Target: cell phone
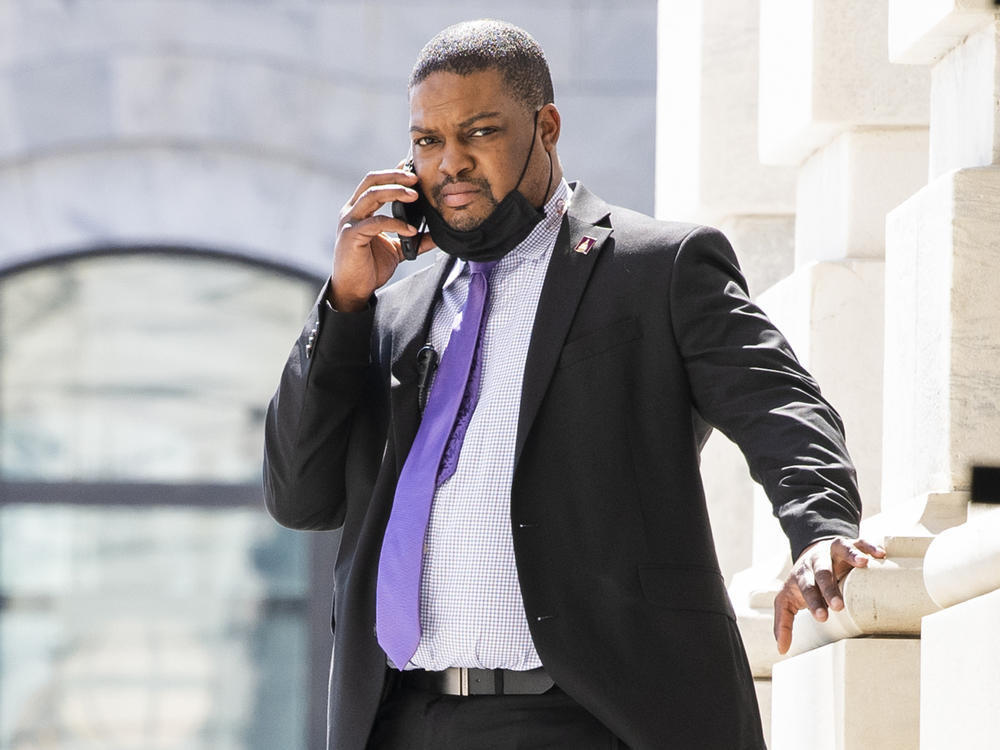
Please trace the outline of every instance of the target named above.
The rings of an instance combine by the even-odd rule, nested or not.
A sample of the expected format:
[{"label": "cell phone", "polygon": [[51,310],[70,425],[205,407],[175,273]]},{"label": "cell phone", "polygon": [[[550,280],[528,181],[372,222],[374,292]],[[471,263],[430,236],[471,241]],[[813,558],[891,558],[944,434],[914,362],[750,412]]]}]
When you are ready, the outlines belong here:
[{"label": "cell phone", "polygon": [[[418,229],[418,233],[411,237],[399,236],[402,251],[405,259],[410,260],[416,259],[421,242],[427,227],[419,201],[413,202],[392,201],[390,207],[391,213],[394,218],[405,221]],[[404,165],[405,170],[413,172],[414,168],[412,159],[408,159]],[[413,189],[420,191],[418,183]]]}]

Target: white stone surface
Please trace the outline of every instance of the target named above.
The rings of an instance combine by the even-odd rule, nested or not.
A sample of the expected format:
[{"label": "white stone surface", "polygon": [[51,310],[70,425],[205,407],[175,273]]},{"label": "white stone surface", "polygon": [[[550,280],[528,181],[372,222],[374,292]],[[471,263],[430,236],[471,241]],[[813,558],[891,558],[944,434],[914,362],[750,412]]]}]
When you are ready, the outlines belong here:
[{"label": "white stone surface", "polygon": [[[495,16],[495,4],[481,0],[410,3],[397,0],[322,3],[294,0],[259,3],[206,0],[92,0],[72,5],[51,0],[7,0],[0,15],[0,162],[50,155],[55,150],[101,149],[124,140],[150,145],[198,145],[244,150],[297,162],[357,181],[370,169],[394,165],[407,148],[406,79],[419,48],[443,26],[462,19]],[[527,0],[507,2],[503,17],[536,33],[552,64],[558,104],[565,117],[560,152],[569,177],[582,180],[608,200],[647,212],[653,211],[655,92],[655,0],[620,5],[606,0],[581,5],[571,0],[540,4]]]},{"label": "white stone surface", "polygon": [[815,263],[801,268],[760,296],[760,304],[789,340],[797,356],[818,381],[823,392],[844,420],[849,450],[856,464],[865,515],[872,515],[880,509],[883,328],[883,263],[878,259]]},{"label": "white stone surface", "polygon": [[969,516],[969,494],[965,492],[953,492],[949,493],[930,493],[907,500],[894,500],[886,505],[880,513],[863,520],[861,529],[863,537],[876,540],[889,536],[908,536],[914,538],[924,537],[929,540],[942,531],[966,522]]},{"label": "white stone surface", "polygon": [[1000,117],[997,110],[997,98],[1000,94],[1000,21],[988,24],[948,53],[932,70],[931,105],[930,175],[932,179],[954,169],[1000,164]]},{"label": "white stone surface", "polygon": [[931,492],[948,492],[968,489],[970,465],[992,461],[1000,454],[1000,277],[1000,258],[996,251],[997,222],[1000,215],[1000,166],[956,171],[940,177],[888,215],[887,221],[885,362],[883,496],[886,506]]},{"label": "white stone surface", "polygon": [[885,234],[885,216],[889,211],[926,184],[928,141],[927,128],[855,130],[844,132],[809,157],[799,171],[796,203],[795,264],[801,266],[813,261],[834,260],[845,258],[880,258],[884,256]]},{"label": "white stone surface", "polygon": [[994,0],[889,0],[889,58],[893,63],[927,64],[935,62],[950,50],[962,42],[964,38],[992,20],[996,11]]},{"label": "white stone surface", "polygon": [[929,72],[924,68],[892,65],[887,58],[887,0],[761,0],[760,114],[759,146],[762,163],[796,165],[843,130],[859,126],[926,126],[928,119]]},{"label": "white stone surface", "polygon": [[920,750],[995,750],[1000,732],[1000,713],[997,709],[997,700],[1000,695],[1000,643],[997,638],[997,624],[1000,620],[1000,591],[996,591],[948,608],[924,618],[921,645],[920,683],[921,689]]},{"label": "white stone surface", "polygon": [[740,450],[719,431],[714,430],[701,454],[701,470],[716,549],[722,574],[728,584],[733,574],[751,565],[754,483],[750,478],[746,462]]},{"label": "white stone surface", "polygon": [[736,251],[752,297],[756,297],[792,272],[794,268],[794,242],[795,214],[790,213],[773,215],[729,215],[715,225],[726,234]]},{"label": "white stone surface", "polygon": [[948,607],[984,594],[1000,589],[1000,506],[994,506],[989,512],[971,516],[966,523],[943,531],[931,543],[926,556],[923,575],[929,594],[940,607]]},{"label": "white stone surface", "polygon": [[763,166],[757,158],[757,105],[759,4],[756,0],[734,3],[729,0],[660,0],[658,44],[657,181],[656,214],[663,217],[716,225],[729,215],[791,213],[794,208],[794,170],[785,167]]},{"label": "white stone surface", "polygon": [[35,253],[111,245],[162,244],[233,251],[288,264],[323,276],[329,272],[331,239],[335,237],[339,206],[353,188],[351,184],[287,162],[254,158],[248,155],[193,148],[125,148],[32,160],[0,170],[0,194],[5,211],[11,211],[11,222],[0,222],[0,264]]},{"label": "white stone surface", "polygon": [[[112,73],[109,61],[105,58],[70,59],[58,57],[45,64],[15,66],[1,72],[7,79],[5,83],[10,93],[15,142],[24,149],[38,152],[50,149],[59,144],[76,145],[84,138],[107,140],[113,132],[111,96]],[[0,154],[0,158],[11,158],[11,153]]]},{"label": "white stone surface", "polygon": [[920,673],[920,641],[916,639],[886,639],[875,638],[841,641],[775,664],[772,680],[772,717],[770,750],[870,750],[915,750],[919,743]]}]

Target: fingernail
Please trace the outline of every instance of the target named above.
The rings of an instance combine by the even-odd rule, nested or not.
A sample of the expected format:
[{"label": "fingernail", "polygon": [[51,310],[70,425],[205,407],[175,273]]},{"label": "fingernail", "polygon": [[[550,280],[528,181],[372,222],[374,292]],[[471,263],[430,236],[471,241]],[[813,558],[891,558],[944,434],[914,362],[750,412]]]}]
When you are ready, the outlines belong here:
[{"label": "fingernail", "polygon": [[826,609],[817,609],[814,614],[814,618],[818,621],[825,621],[827,618],[827,614],[828,614]]}]

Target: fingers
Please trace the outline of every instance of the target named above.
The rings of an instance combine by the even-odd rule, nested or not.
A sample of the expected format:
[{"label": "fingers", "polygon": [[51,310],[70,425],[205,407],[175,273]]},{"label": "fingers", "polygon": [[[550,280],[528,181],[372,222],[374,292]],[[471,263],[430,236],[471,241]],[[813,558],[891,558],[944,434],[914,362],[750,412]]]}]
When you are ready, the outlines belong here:
[{"label": "fingers", "polygon": [[872,558],[883,558],[887,555],[882,547],[862,539],[837,538],[822,540],[809,546],[794,564],[782,590],[775,600],[774,636],[778,645],[779,653],[785,653],[790,645],[794,616],[799,609],[808,608],[816,621],[823,622],[829,618],[828,608],[838,612],[844,608],[844,601],[839,582],[849,570],[867,566]]},{"label": "fingers", "polygon": [[[827,620],[827,601],[822,590],[817,584],[816,577],[817,573],[824,573],[829,574],[829,570],[817,569],[809,565],[796,565],[792,572],[792,580],[800,592],[805,606],[809,609],[814,619],[821,622]],[[839,589],[836,592],[839,597]]]},{"label": "fingers", "polygon": [[379,235],[387,232],[391,232],[406,236],[413,236],[419,230],[406,222],[390,216],[380,215],[374,215],[359,221],[343,223],[341,230],[342,237],[356,243],[366,244]]},{"label": "fingers", "polygon": [[881,559],[886,557],[886,553],[885,549],[864,539],[859,538],[859,539],[854,540],[854,547],[873,557]]},{"label": "fingers", "polygon": [[774,610],[773,633],[779,654],[785,654],[788,650],[792,640],[793,626],[795,615],[804,605],[799,591],[787,582],[785,586],[775,599],[774,604]]},{"label": "fingers", "polygon": [[417,176],[411,172],[399,168],[395,169],[370,171],[357,187],[348,204],[352,205],[357,203],[362,194],[374,186],[390,185],[405,186],[414,186],[417,182]]},{"label": "fingers", "polygon": [[825,568],[817,568],[814,573],[815,582],[818,589],[820,602],[818,607],[810,609],[814,617],[819,621],[825,621],[827,614],[823,606],[828,604],[831,609],[838,611],[843,610],[844,604],[840,588],[837,579],[832,570]]},{"label": "fingers", "polygon": [[884,549],[872,543],[862,539],[848,539],[838,538],[833,541],[830,552],[833,563],[834,572],[837,578],[842,578],[850,569],[866,567],[872,558],[884,558],[886,553]]},{"label": "fingers", "polygon": [[371,216],[385,204],[393,201],[412,202],[418,199],[417,191],[409,187],[397,185],[386,185],[382,186],[374,186],[363,192],[356,202],[352,204],[345,205],[341,213],[341,222],[351,222],[360,220]]}]

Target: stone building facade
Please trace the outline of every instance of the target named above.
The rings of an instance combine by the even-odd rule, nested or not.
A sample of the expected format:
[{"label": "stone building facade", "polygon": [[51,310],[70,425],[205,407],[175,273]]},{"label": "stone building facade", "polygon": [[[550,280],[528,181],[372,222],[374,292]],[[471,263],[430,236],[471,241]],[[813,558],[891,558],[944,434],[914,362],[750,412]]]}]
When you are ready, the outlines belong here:
[{"label": "stone building facade", "polygon": [[[970,471],[975,464],[1000,464],[1000,265],[996,238],[1000,225],[1000,16],[993,0],[751,0],[660,0],[657,208],[660,215],[705,221],[727,228],[742,254],[755,296],[784,331],[844,418],[865,504],[862,535],[885,544],[889,557],[848,575],[842,583],[847,607],[821,626],[800,612],[790,656],[778,659],[771,633],[771,603],[790,562],[780,530],[751,483],[738,453],[724,438],[713,436],[703,459],[717,541],[758,685],[772,750],[851,750],[864,747],[934,750],[996,747],[1000,729],[1000,652],[994,636],[1000,609],[1000,511],[987,497],[970,502]],[[678,90],[688,90],[696,124],[666,124]],[[686,39],[686,66],[674,66],[663,45]]]}]

